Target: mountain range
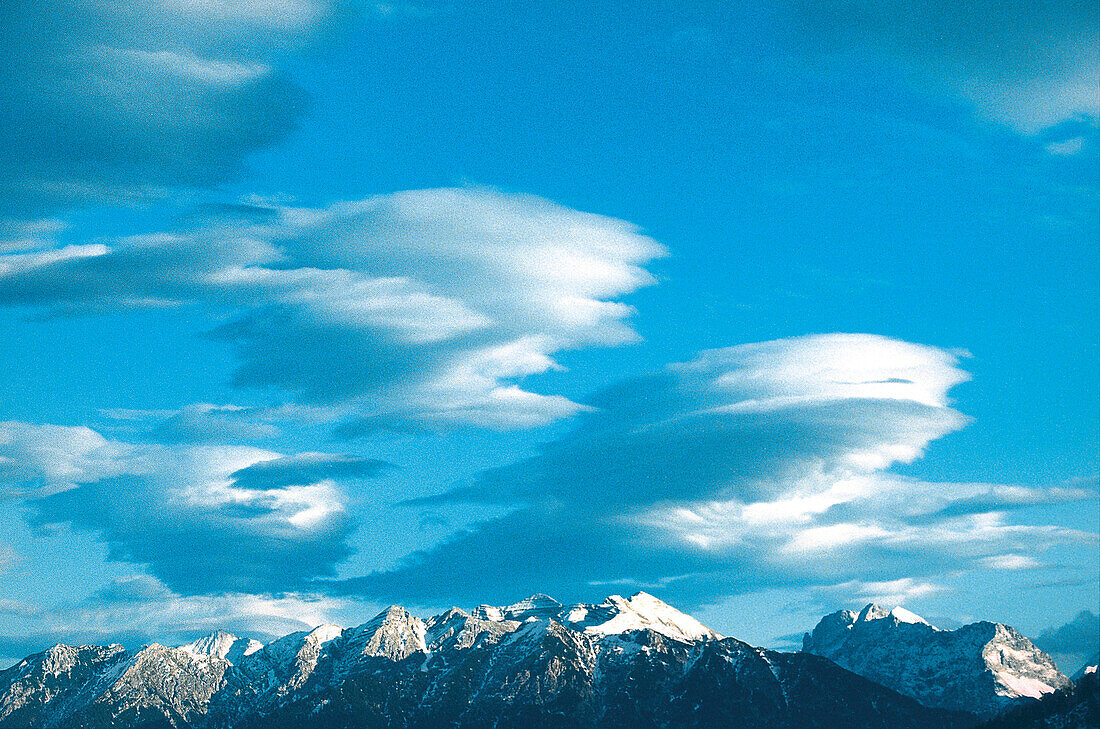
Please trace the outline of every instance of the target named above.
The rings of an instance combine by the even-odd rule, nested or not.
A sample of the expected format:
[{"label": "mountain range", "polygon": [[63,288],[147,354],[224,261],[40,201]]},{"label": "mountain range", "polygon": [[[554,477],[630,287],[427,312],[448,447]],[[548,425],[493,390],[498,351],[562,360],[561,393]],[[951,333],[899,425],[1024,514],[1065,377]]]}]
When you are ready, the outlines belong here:
[{"label": "mountain range", "polygon": [[361,727],[534,729],[740,727],[748,729],[964,729],[1015,705],[1037,703],[1036,696],[1061,696],[1072,686],[1043,653],[1008,627],[987,623],[941,632],[910,613],[870,606],[857,614],[846,610],[826,617],[807,638],[804,652],[782,654],[723,636],[645,592],[627,598],[612,596],[599,604],[564,605],[542,594],[506,607],[481,606],[467,612],[456,608],[424,620],[395,605],[357,628],[325,625],[264,644],[221,631],[178,648],[154,644],[129,652],[121,646],[55,646],[0,673],[0,728],[102,729],[106,727],[204,729],[356,728]]},{"label": "mountain range", "polygon": [[928,706],[966,711],[987,719],[1029,699],[1037,699],[1069,686],[1071,681],[1060,673],[1053,660],[1010,626],[982,621],[952,630],[941,630],[904,608],[888,610],[872,603],[859,612],[842,610],[827,616],[804,638],[803,651],[826,657],[847,669],[913,698]]}]

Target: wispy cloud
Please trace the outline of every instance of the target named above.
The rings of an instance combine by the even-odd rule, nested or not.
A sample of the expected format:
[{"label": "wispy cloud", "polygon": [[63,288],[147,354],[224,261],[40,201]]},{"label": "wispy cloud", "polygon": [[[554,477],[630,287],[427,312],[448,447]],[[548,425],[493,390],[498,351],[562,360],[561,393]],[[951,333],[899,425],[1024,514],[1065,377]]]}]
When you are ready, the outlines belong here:
[{"label": "wispy cloud", "polygon": [[48,609],[39,607],[30,615],[18,605],[0,605],[0,614],[25,613],[33,627],[24,633],[0,636],[0,658],[16,660],[59,643],[79,644],[103,644],[118,642],[135,650],[155,640],[170,645],[180,645],[220,629],[266,642],[294,631],[307,630],[321,624],[373,614],[376,606],[366,606],[349,600],[308,594],[288,593],[277,596],[236,593],[190,596],[175,593],[155,578],[140,573],[115,580],[82,599],[76,599]]},{"label": "wispy cloud", "polygon": [[113,441],[85,427],[38,426],[9,422],[0,427],[0,483],[29,497],[24,503],[29,523],[43,530],[62,523],[94,534],[108,545],[112,559],[142,564],[173,590],[183,594],[234,592],[268,593],[299,590],[318,577],[332,577],[336,565],[352,554],[347,541],[356,524],[347,510],[344,487],[353,481],[377,477],[389,464],[351,454],[303,453],[290,455],[239,445],[167,445]]},{"label": "wispy cloud", "polygon": [[[517,580],[570,597],[593,597],[609,582],[655,590],[688,605],[767,587],[833,585],[862,596],[886,596],[898,602],[935,588],[934,575],[989,566],[982,561],[1032,555],[1058,542],[1096,540],[1096,535],[1057,527],[1014,525],[1005,520],[1003,503],[1046,503],[1096,497],[1086,489],[1022,489],[977,484],[931,483],[891,476],[885,469],[918,458],[929,442],[963,426],[967,420],[949,406],[947,391],[966,377],[950,352],[870,335],[820,335],[705,352],[692,361],[606,389],[585,403],[592,407],[573,432],[548,445],[532,459],[482,473],[472,484],[421,502],[486,501],[512,505],[518,510],[455,535],[448,543],[411,556],[394,569],[333,585],[335,589],[368,596],[392,595],[411,600],[503,599],[517,591]],[[966,506],[954,514],[949,507],[957,501]]]},{"label": "wispy cloud", "polygon": [[[664,253],[658,244],[624,221],[572,210],[538,198],[477,189],[409,191],[316,209],[290,208],[213,211],[199,228],[97,243],[93,255],[72,255],[64,249],[0,256],[0,304],[37,306],[60,312],[202,304],[215,308],[224,322],[212,335],[235,346],[240,358],[237,385],[281,389],[290,397],[314,403],[351,405],[345,434],[414,421],[426,425],[474,424],[499,428],[539,426],[584,409],[563,397],[526,391],[517,384],[523,377],[556,369],[555,353],[586,346],[623,344],[637,339],[627,320],[634,310],[617,299],[654,281],[643,265]],[[222,430],[247,427],[239,413],[195,407],[164,422],[165,436],[184,436],[197,419],[213,422]]]},{"label": "wispy cloud", "polygon": [[0,32],[6,40],[0,52],[0,85],[6,90],[0,122],[0,144],[8,151],[0,161],[0,218],[33,218],[70,204],[136,202],[166,194],[172,187],[213,184],[232,176],[249,153],[277,141],[292,129],[306,107],[306,94],[279,68],[287,53],[303,46],[318,30],[335,20],[340,0],[283,0],[255,3],[140,0],[126,3],[86,3],[54,0],[11,6],[0,19]]},{"label": "wispy cloud", "polygon": [[815,587],[809,592],[817,606],[827,609],[833,609],[838,605],[853,607],[861,607],[871,602],[886,606],[897,606],[944,590],[944,588],[931,582],[917,580],[912,578],[900,578],[895,580],[875,582],[869,582],[854,580],[834,585]]},{"label": "wispy cloud", "polygon": [[965,3],[904,1],[885,3],[832,0],[825,2],[786,2],[789,20],[803,35],[804,45],[823,55],[852,55],[862,64],[883,60],[907,75],[916,86],[968,101],[984,116],[1030,134],[1082,116],[1095,119],[1100,112],[1100,57],[1094,52],[1100,39],[1100,20],[1091,4],[1074,0],[1042,3],[1026,0]]}]

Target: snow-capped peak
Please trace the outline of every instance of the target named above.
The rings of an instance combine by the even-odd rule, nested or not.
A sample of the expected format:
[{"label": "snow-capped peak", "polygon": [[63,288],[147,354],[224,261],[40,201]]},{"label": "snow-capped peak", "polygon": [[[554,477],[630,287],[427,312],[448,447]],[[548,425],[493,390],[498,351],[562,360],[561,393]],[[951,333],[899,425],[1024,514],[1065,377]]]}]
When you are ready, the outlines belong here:
[{"label": "snow-capped peak", "polygon": [[716,639],[722,636],[691,617],[647,593],[639,592],[627,599],[615,594],[609,597],[599,606],[575,606],[565,618],[575,625],[582,624],[585,632],[601,635],[613,635],[639,630],[650,630],[674,639],[688,641],[704,639]]},{"label": "snow-capped peak", "polygon": [[825,616],[804,640],[803,650],[825,657],[845,668],[932,706],[969,711],[987,719],[1022,699],[1031,700],[1055,691],[1070,682],[1057,669],[1053,661],[1026,638],[1008,626],[987,622],[972,623],[954,630],[939,630],[904,608],[887,609],[871,603],[856,615],[849,611],[841,611]]},{"label": "snow-capped peak", "polygon": [[426,651],[425,630],[425,623],[400,606],[392,605],[364,624],[344,631],[344,646],[348,655],[361,656],[382,656],[395,660],[400,660],[416,652]]},{"label": "snow-capped peak", "polygon": [[231,633],[222,630],[218,630],[213,633],[190,643],[180,646],[179,649],[195,657],[212,656],[225,659],[234,665],[242,658],[262,649],[264,645],[256,640],[239,638]]},{"label": "snow-capped peak", "polygon": [[618,595],[611,595],[599,604],[586,604],[564,605],[553,598],[543,594],[537,594],[509,606],[497,608],[485,605],[480,606],[471,611],[471,617],[492,622],[514,621],[519,624],[553,619],[572,629],[595,635],[617,635],[634,631],[649,630],[677,640],[690,641],[705,639],[718,639],[723,636],[646,592],[638,592],[628,599]]},{"label": "snow-capped peak", "polygon": [[563,608],[562,604],[553,598],[544,594],[537,593],[517,603],[498,609],[503,618],[521,622],[531,617],[542,619],[556,616]]},{"label": "snow-capped peak", "polygon": [[304,640],[310,643],[314,643],[318,645],[323,645],[339,637],[342,633],[344,629],[338,625],[330,624],[323,624],[316,627],[304,636]]},{"label": "snow-capped peak", "polygon": [[906,623],[930,625],[927,620],[902,607],[898,606],[890,610],[890,615],[900,622]]},{"label": "snow-capped peak", "polygon": [[870,603],[856,617],[855,622],[868,622],[888,618],[893,618],[900,623],[931,625],[928,621],[912,612],[900,606],[897,606],[889,610],[875,603]]}]

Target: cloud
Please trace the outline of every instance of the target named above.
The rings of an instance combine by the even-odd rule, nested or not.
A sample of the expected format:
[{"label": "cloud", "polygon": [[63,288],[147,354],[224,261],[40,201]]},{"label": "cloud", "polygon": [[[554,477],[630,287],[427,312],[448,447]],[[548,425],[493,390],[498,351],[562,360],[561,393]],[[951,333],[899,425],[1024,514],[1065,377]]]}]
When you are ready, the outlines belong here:
[{"label": "cloud", "polygon": [[114,580],[86,599],[54,611],[48,622],[56,628],[85,631],[102,636],[109,636],[120,624],[162,640],[182,643],[217,629],[223,629],[263,640],[278,637],[297,630],[309,629],[332,620],[338,612],[349,605],[349,601],[305,593],[288,593],[275,596],[233,592],[217,595],[179,595],[155,578],[143,574]]},{"label": "cloud", "polygon": [[281,435],[286,424],[307,425],[330,423],[339,414],[331,407],[286,404],[269,407],[245,406],[229,404],[193,403],[178,409],[132,409],[116,408],[99,410],[103,429],[108,432],[142,440],[161,443],[230,444],[271,440]]},{"label": "cloud", "polygon": [[230,475],[236,487],[249,489],[266,490],[313,483],[326,479],[360,479],[373,477],[393,466],[383,461],[352,455],[339,455],[309,452],[255,463]]},{"label": "cloud", "polygon": [[43,529],[62,524],[91,532],[107,543],[111,559],[143,564],[172,590],[185,595],[225,592],[269,593],[299,590],[320,577],[332,577],[336,566],[352,553],[347,541],[355,527],[341,483],[377,476],[388,464],[350,454],[303,453],[290,455],[244,446],[129,444],[108,440],[91,429],[6,423],[0,432],[10,435],[6,448],[4,480],[13,488],[36,496],[23,502],[30,524]]},{"label": "cloud", "polygon": [[802,38],[804,46],[821,55],[852,54],[864,65],[880,58],[903,71],[919,86],[965,99],[984,115],[1028,134],[1077,118],[1095,118],[1100,111],[1100,57],[1094,52],[1100,40],[1100,23],[1092,3],[1069,0],[1055,2],[978,0],[967,4],[905,0],[894,2],[845,1],[809,2],[793,0],[787,4],[788,18]]},{"label": "cloud", "polygon": [[137,574],[116,580],[102,587],[86,598],[50,608],[39,608],[34,614],[36,629],[20,634],[0,637],[0,657],[15,661],[58,643],[79,644],[121,643],[133,651],[153,641],[171,645],[181,645],[219,629],[266,642],[295,631],[305,630],[346,617],[356,619],[364,613],[371,614],[373,609],[347,600],[308,594],[289,593],[277,596],[236,593],[190,596],[177,594],[153,577]]},{"label": "cloud", "polygon": [[867,582],[855,580],[833,585],[816,587],[810,592],[814,601],[827,609],[834,609],[838,605],[857,606],[861,607],[871,602],[889,606],[897,606],[944,590],[944,588],[932,583],[911,578],[902,578],[894,580],[877,582]]},{"label": "cloud", "polygon": [[795,483],[809,484],[815,478],[826,484],[850,474],[883,469],[895,462],[912,462],[930,441],[961,427],[967,419],[946,405],[946,391],[966,378],[950,353],[880,337],[860,335],[828,335],[761,343],[705,352],[692,362],[670,366],[662,373],[625,382],[598,394],[587,403],[593,410],[576,430],[529,461],[484,473],[473,486],[442,498],[518,502],[549,498],[573,503],[627,504],[735,499],[753,503],[784,494]]},{"label": "cloud", "polygon": [[[195,403],[176,411],[158,414],[157,421],[148,435],[155,440],[170,442],[235,442],[268,439],[278,435],[280,429],[255,409],[230,405],[214,405],[206,403]],[[143,420],[142,414],[132,413],[131,419]]]},{"label": "cloud", "polygon": [[[621,344],[637,340],[627,321],[633,310],[617,299],[654,281],[643,266],[665,251],[627,222],[572,210],[538,198],[477,189],[406,191],[318,209],[249,207],[212,211],[198,228],[97,243],[94,250],[49,250],[0,256],[0,305],[43,307],[57,313],[165,306],[209,305],[224,322],[211,335],[235,346],[241,361],[234,380],[240,386],[278,389],[302,402],[346,406],[345,435],[410,422],[437,427],[464,423],[499,428],[538,426],[585,409],[561,396],[536,394],[519,387],[524,377],[556,369],[555,353],[584,346]],[[213,415],[206,411],[183,413],[165,426],[167,433],[192,430],[191,421]],[[227,428],[233,416],[221,410],[217,419]]]},{"label": "cloud", "polygon": [[1100,652],[1100,617],[1089,610],[1082,610],[1073,620],[1061,626],[1049,628],[1041,633],[1035,641],[1038,646],[1053,657],[1062,671],[1070,676],[1089,661],[1093,661]]},{"label": "cloud", "polygon": [[121,475],[124,462],[127,468],[138,468],[141,457],[126,444],[108,439],[88,427],[78,426],[36,425],[14,421],[0,422],[0,487],[25,491],[62,490],[83,481],[90,481]]},{"label": "cloud", "polygon": [[988,557],[981,560],[981,564],[986,567],[993,570],[1005,571],[1032,569],[1042,565],[1030,556],[1015,554],[1003,554]]},{"label": "cloud", "polygon": [[[1000,507],[1006,502],[1044,503],[1096,497],[1090,490],[1048,489],[1023,490],[979,484],[930,483],[891,475],[886,468],[918,458],[929,442],[963,426],[967,420],[949,406],[947,391],[966,377],[950,352],[871,335],[818,335],[704,352],[692,361],[607,388],[585,403],[594,409],[580,417],[577,427],[530,459],[481,473],[471,484],[417,503],[489,502],[511,506],[516,510],[457,534],[440,546],[410,556],[392,569],[333,584],[333,589],[351,594],[425,602],[502,600],[527,586],[582,600],[598,595],[608,583],[655,591],[682,604],[695,605],[767,587],[839,585],[878,595],[913,597],[943,573],[983,568],[982,559],[1033,554],[1059,542],[1095,540],[1095,535],[1053,527],[1010,524]],[[967,506],[954,514],[949,508],[957,499]]]},{"label": "cloud", "polygon": [[134,202],[162,196],[169,187],[213,184],[232,176],[248,153],[276,142],[292,129],[306,107],[306,94],[278,67],[282,58],[344,12],[339,4],[317,0],[281,0],[261,3],[146,0],[124,3],[46,1],[10,6],[0,19],[0,33],[5,39],[0,57],[0,144],[7,151],[0,162],[0,217],[31,218],[69,204]]}]

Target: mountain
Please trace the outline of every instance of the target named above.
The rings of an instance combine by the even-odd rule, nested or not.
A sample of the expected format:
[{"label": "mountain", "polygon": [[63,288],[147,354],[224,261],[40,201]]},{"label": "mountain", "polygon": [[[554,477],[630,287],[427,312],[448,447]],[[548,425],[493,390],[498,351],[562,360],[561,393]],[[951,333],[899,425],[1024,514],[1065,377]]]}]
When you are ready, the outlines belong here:
[{"label": "mountain", "polygon": [[542,594],[506,607],[481,606],[469,612],[455,608],[424,621],[395,605],[357,628],[324,625],[261,645],[221,632],[178,648],[153,644],[131,654],[119,646],[58,646],[28,658],[0,674],[0,728],[128,729],[251,729],[346,729],[365,727],[495,729],[699,729],[735,726],[747,729],[963,729],[974,724],[973,716],[926,707],[815,655],[777,653],[722,636],[650,595],[639,593],[627,599],[614,595],[600,604],[564,605]]},{"label": "mountain", "polygon": [[1072,679],[1075,683],[1088,674],[1097,672],[1100,668],[1100,654],[1095,654],[1092,659],[1088,661],[1072,676]]},{"label": "mountain", "polygon": [[1096,658],[1100,650],[1100,616],[1087,609],[1080,611],[1073,619],[1062,625],[1046,629],[1033,639],[1035,644],[1052,657],[1064,673],[1076,675],[1082,668],[1096,664]]},{"label": "mountain", "polygon": [[1096,670],[1083,669],[1083,673],[1071,685],[1047,695],[1029,705],[1018,707],[982,725],[979,729],[1100,729],[1100,683]]},{"label": "mountain", "polygon": [[842,610],[824,617],[804,639],[803,651],[824,657],[851,671],[913,698],[929,707],[969,711],[983,718],[990,718],[1022,703],[1028,703],[1068,686],[1072,682],[1059,672],[1052,659],[1012,628],[998,623],[978,622],[953,630],[941,630],[901,607],[888,610],[871,603],[858,613]]}]

